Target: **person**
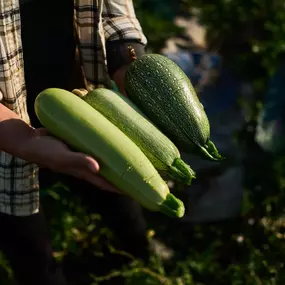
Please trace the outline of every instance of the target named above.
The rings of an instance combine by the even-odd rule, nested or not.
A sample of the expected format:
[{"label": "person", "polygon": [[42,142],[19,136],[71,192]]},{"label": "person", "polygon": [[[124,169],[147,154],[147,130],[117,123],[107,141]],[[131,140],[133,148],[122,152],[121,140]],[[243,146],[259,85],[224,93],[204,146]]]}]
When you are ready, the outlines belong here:
[{"label": "person", "polygon": [[[71,151],[66,144],[49,135],[37,119],[33,106],[37,94],[46,88],[55,87],[70,90],[83,87],[89,90],[100,87],[111,88],[111,79],[115,82],[121,92],[124,93],[124,75],[130,62],[127,53],[127,48],[131,43],[138,56],[144,53],[147,41],[135,13],[132,0],[59,0],[40,1],[34,0],[0,0],[0,167],[0,248],[9,260],[17,282],[21,285],[60,285],[67,284],[61,269],[53,260],[51,243],[40,201],[40,188],[49,187],[54,180],[62,179],[71,190],[80,194],[85,202],[89,202],[91,210],[101,213],[104,221],[115,233],[123,249],[139,258],[146,259],[148,243],[146,236],[146,224],[140,206],[126,196],[115,192],[118,190],[99,175],[100,166],[95,159],[81,153]],[[84,86],[80,86],[74,75],[77,51],[79,55]]]}]

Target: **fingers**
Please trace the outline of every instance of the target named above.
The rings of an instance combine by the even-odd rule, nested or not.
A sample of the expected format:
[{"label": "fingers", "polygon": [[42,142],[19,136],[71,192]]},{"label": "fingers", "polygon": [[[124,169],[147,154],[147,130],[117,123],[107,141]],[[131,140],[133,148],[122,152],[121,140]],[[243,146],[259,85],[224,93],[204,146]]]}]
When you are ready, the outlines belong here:
[{"label": "fingers", "polygon": [[82,169],[73,169],[69,171],[68,174],[73,176],[79,179],[84,180],[92,184],[102,190],[110,192],[117,193],[121,194],[120,191],[105,179],[97,174],[95,174],[89,171],[85,171]]},{"label": "fingers", "polygon": [[120,191],[105,179],[102,177],[98,175],[100,168],[98,162],[91,157],[87,155],[80,153],[72,153],[72,155],[69,160],[68,163],[68,169],[66,169],[66,172],[70,175],[74,176],[78,178],[89,182],[90,183],[103,190],[115,193],[120,193]]},{"label": "fingers", "polygon": [[36,135],[39,136],[49,136],[50,134],[46,128],[37,128],[36,131]]},{"label": "fingers", "polygon": [[96,186],[102,190],[114,193],[121,194],[123,194],[120,191],[105,179],[102,177],[98,175],[87,175],[86,178],[87,181],[92,184]]},{"label": "fingers", "polygon": [[99,165],[97,161],[91,157],[87,155],[82,153],[70,152],[73,155],[70,155],[70,157],[67,162],[68,167],[71,167],[75,169],[82,170],[85,172],[91,172],[92,174],[96,174],[98,173],[100,169]]}]

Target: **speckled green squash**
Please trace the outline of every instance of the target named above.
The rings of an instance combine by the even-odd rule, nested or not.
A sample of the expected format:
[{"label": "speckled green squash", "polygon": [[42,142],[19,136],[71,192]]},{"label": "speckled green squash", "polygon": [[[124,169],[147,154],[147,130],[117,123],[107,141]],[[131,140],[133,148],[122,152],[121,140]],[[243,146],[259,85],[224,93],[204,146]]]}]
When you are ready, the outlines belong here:
[{"label": "speckled green squash", "polygon": [[221,160],[222,156],[218,152],[214,144],[210,140],[210,125],[206,114],[189,79],[178,65],[163,55],[155,54],[146,54],[137,59],[132,62],[126,74],[125,81],[126,92],[133,102],[145,113],[148,118],[162,130],[180,149],[186,152],[197,152],[205,158],[212,160]]}]

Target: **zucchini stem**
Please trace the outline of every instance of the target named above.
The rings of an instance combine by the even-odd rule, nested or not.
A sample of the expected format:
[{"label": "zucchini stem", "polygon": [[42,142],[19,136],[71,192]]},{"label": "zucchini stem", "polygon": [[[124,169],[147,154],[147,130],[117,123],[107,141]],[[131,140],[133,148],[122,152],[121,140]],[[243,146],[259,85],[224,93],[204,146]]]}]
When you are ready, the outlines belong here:
[{"label": "zucchini stem", "polygon": [[178,218],[182,218],[183,217],[185,213],[185,209],[184,204],[180,199],[176,198],[173,194],[169,193],[170,194],[167,194],[166,198],[162,203],[159,208],[159,211],[165,214],[170,217]]},{"label": "zucchini stem", "polygon": [[225,159],[218,151],[214,144],[211,140],[207,140],[209,141],[202,147],[200,147],[200,150],[205,154],[208,159],[215,161],[220,161]]},{"label": "zucchini stem", "polygon": [[128,52],[130,57],[132,61],[135,61],[137,58],[134,48],[130,45],[129,47],[128,45]]},{"label": "zucchini stem", "polygon": [[180,158],[176,158],[171,166],[169,167],[171,171],[169,172],[168,173],[170,177],[177,181],[179,181],[185,183],[186,185],[190,185],[192,181],[193,177],[194,179],[196,178],[196,174],[194,170]]},{"label": "zucchini stem", "polygon": [[84,98],[88,93],[88,91],[86,89],[82,88],[78,89],[74,89],[73,88],[72,93],[81,98]]}]

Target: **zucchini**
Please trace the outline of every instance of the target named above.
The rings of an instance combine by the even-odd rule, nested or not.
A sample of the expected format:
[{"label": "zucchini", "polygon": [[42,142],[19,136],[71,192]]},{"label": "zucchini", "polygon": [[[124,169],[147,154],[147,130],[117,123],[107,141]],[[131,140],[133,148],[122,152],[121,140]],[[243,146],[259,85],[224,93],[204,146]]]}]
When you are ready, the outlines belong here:
[{"label": "zucchini", "polygon": [[177,147],[186,152],[192,152],[197,153],[210,160],[220,160],[224,158],[219,153],[214,144],[210,139],[210,125],[202,104],[201,104],[189,79],[179,66],[165,56],[158,54],[145,54],[138,58],[134,55],[134,50],[130,47],[130,55],[133,60],[126,73],[125,80],[125,86],[128,97],[135,103],[157,127],[174,142]]},{"label": "zucchini", "polygon": [[87,154],[97,159],[100,165],[100,169],[99,173],[124,193],[128,195],[138,202],[146,208],[152,211],[159,211],[167,215],[174,217],[182,217],[184,214],[184,203],[170,193],[167,185],[152,164],[136,144],[133,142],[120,130],[101,114],[81,99],[70,92],[62,89],[54,88],[50,88],[41,92],[37,97],[35,101],[35,112],[42,125],[48,129],[54,136],[64,141],[76,150]]},{"label": "zucchini", "polygon": [[129,137],[144,153],[159,172],[162,175],[175,181],[181,182],[190,186],[191,180],[195,177],[195,173],[180,157],[180,153],[174,144],[155,126],[147,119],[144,115],[130,100],[119,93],[103,88],[99,88],[87,93],[76,89],[72,91],[79,96],[108,119]]}]

